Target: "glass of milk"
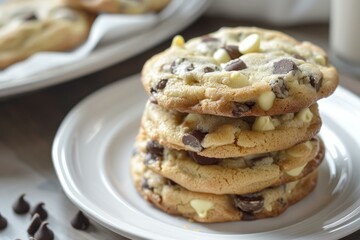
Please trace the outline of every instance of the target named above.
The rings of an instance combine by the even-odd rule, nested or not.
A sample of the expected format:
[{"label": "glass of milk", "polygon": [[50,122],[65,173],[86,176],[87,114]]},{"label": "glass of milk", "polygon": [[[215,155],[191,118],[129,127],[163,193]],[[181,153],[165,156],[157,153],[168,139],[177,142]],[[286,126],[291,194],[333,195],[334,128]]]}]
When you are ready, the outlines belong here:
[{"label": "glass of milk", "polygon": [[334,64],[341,68],[342,67],[352,72],[360,75],[360,0],[331,0],[330,29],[330,44],[331,48],[332,56],[334,60]]}]

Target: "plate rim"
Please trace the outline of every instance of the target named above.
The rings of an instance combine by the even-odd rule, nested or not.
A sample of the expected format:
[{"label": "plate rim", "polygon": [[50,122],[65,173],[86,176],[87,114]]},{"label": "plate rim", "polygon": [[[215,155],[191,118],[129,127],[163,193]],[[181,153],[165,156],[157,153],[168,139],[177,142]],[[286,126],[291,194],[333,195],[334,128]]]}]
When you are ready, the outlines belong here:
[{"label": "plate rim", "polygon": [[[52,157],[55,171],[63,189],[65,193],[74,204],[87,213],[94,219],[99,223],[107,228],[124,236],[134,239],[142,239],[144,236],[144,234],[139,233],[139,230],[144,231],[143,229],[139,229],[130,225],[123,221],[124,225],[120,227],[118,226],[114,227],[106,219],[102,219],[97,216],[90,211],[88,209],[84,204],[78,201],[78,200],[67,184],[65,179],[66,175],[61,168],[61,153],[59,152],[61,143],[61,139],[64,131],[71,122],[72,118],[82,111],[85,106],[90,102],[104,95],[116,86],[130,84],[135,81],[139,81],[140,77],[139,74],[135,74],[126,78],[113,83],[106,86],[102,88],[91,94],[76,105],[71,110],[67,115],[61,124],[55,136],[52,148]],[[337,90],[340,94],[344,94],[348,96],[354,105],[360,105],[360,97],[351,92],[343,87],[339,86]],[[343,237],[348,235],[360,229],[360,225],[344,232],[339,231],[335,232],[337,237]],[[145,236],[149,237],[153,235],[151,232],[147,233],[147,231]],[[158,235],[154,236],[158,239],[166,239],[161,236]],[[126,228],[123,226],[126,225]]]}]

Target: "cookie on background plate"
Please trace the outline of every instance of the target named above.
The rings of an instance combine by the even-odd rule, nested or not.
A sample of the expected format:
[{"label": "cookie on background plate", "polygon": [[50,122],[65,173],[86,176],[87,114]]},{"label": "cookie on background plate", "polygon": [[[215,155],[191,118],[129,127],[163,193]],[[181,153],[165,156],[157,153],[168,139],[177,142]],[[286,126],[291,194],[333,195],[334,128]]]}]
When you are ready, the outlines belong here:
[{"label": "cookie on background plate", "polygon": [[148,102],[145,108],[142,119],[141,125],[149,138],[167,147],[179,150],[184,150],[196,152],[199,155],[212,158],[228,158],[275,151],[286,149],[291,147],[298,143],[309,140],[315,136],[320,129],[321,125],[317,103],[296,113],[291,113],[282,115],[272,116],[233,118],[210,115],[190,114],[165,109],[155,104]]},{"label": "cookie on background plate", "polygon": [[113,13],[136,14],[141,14],[151,12],[157,12],[161,10],[166,7],[170,0],[111,0],[60,0],[72,7],[82,8],[88,11],[99,13],[104,12]]},{"label": "cookie on background plate", "polygon": [[182,37],[176,35],[170,48],[154,56],[146,62],[142,71],[142,82],[147,93],[161,106],[183,112],[218,115],[231,117],[276,115],[286,113],[297,112],[311,105],[320,99],[329,96],[335,89],[338,84],[338,74],[335,68],[329,64],[327,56],[322,49],[308,42],[299,42],[283,33],[264,29],[247,27],[239,27],[237,28],[222,28],[217,32],[190,40],[185,43]]},{"label": "cookie on background plate", "polygon": [[243,195],[218,195],[214,194],[193,192],[188,190],[161,176],[146,168],[139,156],[136,153],[131,160],[131,174],[137,190],[146,200],[169,214],[180,215],[186,218],[199,222],[219,222],[260,219],[270,217],[278,216],[290,206],[301,200],[310,194],[316,186],[317,178],[317,172],[316,170],[300,180],[292,182],[276,187],[269,188],[255,193]]},{"label": "cookie on background plate", "polygon": [[14,0],[0,4],[0,69],[4,69],[10,65],[25,59],[38,52],[43,51],[65,51],[70,50],[78,46],[86,40],[91,27],[94,15],[70,8],[64,6],[56,0]]},{"label": "cookie on background plate", "polygon": [[148,139],[144,131],[141,130],[137,138],[136,147],[138,156],[148,168],[164,177],[170,179],[190,191],[218,194],[245,194],[259,191],[265,188],[280,185],[300,179],[312,172],[319,166],[324,157],[324,146],[319,138],[315,138],[309,141],[294,146],[285,150],[236,158],[219,159],[202,157],[192,152],[180,151],[167,148],[160,145]]}]

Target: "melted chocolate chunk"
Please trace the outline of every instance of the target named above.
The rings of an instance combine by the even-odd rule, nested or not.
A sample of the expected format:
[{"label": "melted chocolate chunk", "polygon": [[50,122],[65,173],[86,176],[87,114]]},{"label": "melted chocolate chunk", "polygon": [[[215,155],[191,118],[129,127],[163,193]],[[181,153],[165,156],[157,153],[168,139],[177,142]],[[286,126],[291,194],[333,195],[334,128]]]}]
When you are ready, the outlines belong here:
[{"label": "melted chocolate chunk", "polygon": [[289,91],[288,93],[288,89],[283,78],[280,78],[276,79],[271,79],[269,82],[269,84],[272,90],[276,96],[278,98],[283,99],[287,97],[288,97]]},{"label": "melted chocolate chunk", "polygon": [[157,90],[161,90],[165,88],[167,84],[168,80],[169,79],[163,79],[161,80],[157,83],[156,88]]},{"label": "melted chocolate chunk", "polygon": [[54,234],[52,230],[51,230],[47,227],[48,223],[49,222],[43,222],[40,227],[38,231],[36,232],[35,236],[34,236],[36,240],[53,240],[54,238]]},{"label": "melted chocolate chunk", "polygon": [[22,194],[18,199],[13,205],[12,207],[15,213],[20,214],[25,214],[29,212],[30,208],[30,204],[24,199],[25,195],[26,194]]},{"label": "melted chocolate chunk", "polygon": [[321,87],[323,78],[322,74],[321,76],[311,76],[309,77],[311,86],[318,92]]},{"label": "melted chocolate chunk", "polygon": [[276,62],[274,62],[273,67],[274,67],[273,72],[273,74],[286,74],[291,71],[296,70],[298,69],[297,65],[292,61],[288,59],[281,59],[280,61]]},{"label": "melted chocolate chunk", "polygon": [[32,216],[31,222],[27,230],[27,232],[30,236],[34,236],[34,235],[40,227],[42,222],[42,221],[39,214],[35,213],[33,217]]},{"label": "melted chocolate chunk", "polygon": [[209,67],[206,67],[203,69],[204,73],[214,72],[215,70],[213,68]]},{"label": "melted chocolate chunk", "polygon": [[225,65],[224,69],[227,71],[239,71],[247,68],[246,64],[241,59],[237,59],[232,61],[231,61]]},{"label": "melted chocolate chunk", "polygon": [[236,195],[233,197],[236,208],[237,207],[244,212],[251,213],[255,212],[259,210],[263,207],[264,201],[264,199],[262,195],[255,193],[254,194]]},{"label": "melted chocolate chunk", "polygon": [[198,155],[197,153],[193,152],[188,152],[188,155],[197,163],[201,165],[214,165],[219,163],[220,161],[220,159],[214,158],[210,158]]},{"label": "melted chocolate chunk", "polygon": [[241,54],[238,49],[238,46],[232,45],[226,45],[222,48],[224,48],[230,57],[232,59],[236,59],[240,57],[241,55]]},{"label": "melted chocolate chunk", "polygon": [[250,111],[251,109],[255,104],[256,103],[251,101],[249,102],[242,103],[238,102],[233,102],[233,108],[232,112],[233,116],[237,117],[241,117],[243,113]]},{"label": "melted chocolate chunk", "polygon": [[0,214],[0,231],[5,229],[6,228],[8,224],[7,219]]},{"label": "melted chocolate chunk", "polygon": [[33,218],[36,213],[39,214],[40,217],[42,221],[46,220],[48,216],[48,214],[46,210],[45,211],[44,206],[45,204],[41,202],[42,203],[37,204],[34,208],[31,213],[31,215]]},{"label": "melted chocolate chunk", "polygon": [[192,131],[184,134],[182,138],[182,141],[184,145],[189,146],[193,148],[198,152],[199,152],[203,149],[201,145],[201,141],[202,141],[206,134],[207,133],[202,132],[198,130],[194,130]]},{"label": "melted chocolate chunk", "polygon": [[158,142],[154,141],[149,141],[147,144],[146,149],[147,153],[145,156],[144,162],[147,166],[148,165],[156,161],[160,161],[163,156],[163,153],[164,149]]},{"label": "melted chocolate chunk", "polygon": [[71,224],[73,228],[80,230],[85,230],[89,227],[90,223],[89,219],[81,212],[83,211],[78,211],[78,212],[71,221]]}]

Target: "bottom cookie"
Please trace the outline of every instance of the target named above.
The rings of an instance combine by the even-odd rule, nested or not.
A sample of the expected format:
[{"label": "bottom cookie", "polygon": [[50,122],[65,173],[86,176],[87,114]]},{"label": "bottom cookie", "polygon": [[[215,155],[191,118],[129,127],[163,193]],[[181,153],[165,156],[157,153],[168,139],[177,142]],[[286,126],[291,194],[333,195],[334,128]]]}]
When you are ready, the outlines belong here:
[{"label": "bottom cookie", "polygon": [[131,172],[135,186],[138,191],[146,200],[169,214],[178,215],[199,222],[224,222],[229,221],[252,220],[278,216],[290,206],[298,202],[312,192],[316,185],[317,179],[317,169],[302,179],[276,187],[268,188],[258,192],[244,195],[218,195],[205,193],[191,192],[173,182],[150,170],[145,166],[139,157],[135,154],[131,160]]}]

